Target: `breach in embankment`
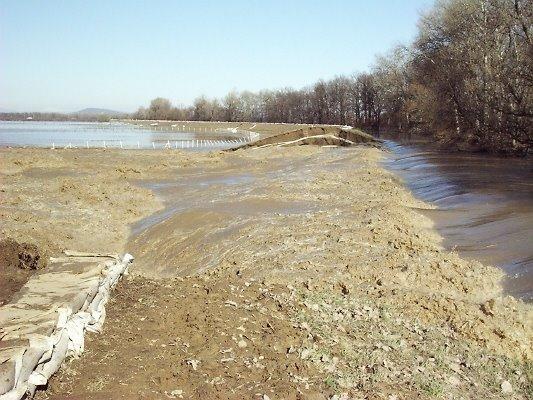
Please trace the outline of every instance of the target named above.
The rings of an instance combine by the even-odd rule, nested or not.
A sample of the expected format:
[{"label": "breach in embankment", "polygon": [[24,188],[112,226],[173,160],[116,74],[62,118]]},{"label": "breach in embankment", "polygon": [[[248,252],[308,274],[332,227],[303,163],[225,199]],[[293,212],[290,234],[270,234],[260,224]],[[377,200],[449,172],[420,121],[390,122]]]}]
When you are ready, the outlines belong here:
[{"label": "breach in embankment", "polygon": [[240,149],[244,149],[253,147],[257,148],[275,146],[279,147],[288,146],[308,145],[331,146],[351,146],[357,144],[379,145],[379,141],[370,135],[361,131],[348,126],[311,126],[313,125],[266,137],[240,147]]}]

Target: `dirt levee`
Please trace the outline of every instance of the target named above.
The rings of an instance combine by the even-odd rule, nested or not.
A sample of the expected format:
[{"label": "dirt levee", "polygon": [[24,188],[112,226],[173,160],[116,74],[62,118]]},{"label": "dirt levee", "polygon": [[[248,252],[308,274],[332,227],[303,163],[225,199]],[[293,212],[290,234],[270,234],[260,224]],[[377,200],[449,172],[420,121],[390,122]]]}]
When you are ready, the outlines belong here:
[{"label": "dirt levee", "polygon": [[263,147],[275,145],[280,146],[309,145],[314,145],[325,146],[329,145],[342,146],[349,146],[362,143],[376,145],[379,143],[375,138],[361,131],[349,127],[323,126],[308,126],[282,133],[277,134],[261,139],[249,144],[240,147],[240,148]]}]

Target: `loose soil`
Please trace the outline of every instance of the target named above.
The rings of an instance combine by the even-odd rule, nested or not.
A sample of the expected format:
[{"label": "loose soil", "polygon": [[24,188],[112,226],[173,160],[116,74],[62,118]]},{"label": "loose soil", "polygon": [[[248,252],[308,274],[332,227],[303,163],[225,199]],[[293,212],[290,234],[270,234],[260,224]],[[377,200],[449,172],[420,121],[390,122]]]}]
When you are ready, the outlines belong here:
[{"label": "loose soil", "polygon": [[27,281],[32,274],[46,266],[46,257],[41,254],[38,248],[34,245],[26,243],[19,243],[9,238],[0,240],[0,305],[7,303],[20,289]]},{"label": "loose soil", "polygon": [[[42,399],[87,398],[301,399],[350,398],[358,399],[503,398],[527,399],[532,393],[532,306],[501,294],[501,271],[444,250],[429,220],[417,211],[431,207],[413,198],[397,179],[378,165],[385,153],[378,149],[361,147],[344,149],[302,146],[290,148],[248,149],[230,153],[191,154],[175,151],[2,150],[3,234],[43,242],[51,251],[67,247],[85,250],[129,251],[137,257],[132,276],[120,284],[111,303],[102,335],[88,335],[85,355],[66,364],[37,397]],[[37,210],[26,223],[16,221],[33,206]],[[31,189],[47,181],[40,192]],[[134,234],[128,237],[130,223]]]}]

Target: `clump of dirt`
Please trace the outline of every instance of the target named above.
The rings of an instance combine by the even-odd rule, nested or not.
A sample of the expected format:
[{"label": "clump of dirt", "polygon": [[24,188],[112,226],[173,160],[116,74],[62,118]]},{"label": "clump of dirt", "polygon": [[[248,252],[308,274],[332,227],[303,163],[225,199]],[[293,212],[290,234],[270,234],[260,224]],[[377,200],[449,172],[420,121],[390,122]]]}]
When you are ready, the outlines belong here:
[{"label": "clump of dirt", "polygon": [[20,243],[10,238],[0,240],[0,274],[2,278],[0,281],[0,305],[7,303],[15,293],[17,293],[35,271],[46,267],[46,258],[34,244],[26,243]]}]

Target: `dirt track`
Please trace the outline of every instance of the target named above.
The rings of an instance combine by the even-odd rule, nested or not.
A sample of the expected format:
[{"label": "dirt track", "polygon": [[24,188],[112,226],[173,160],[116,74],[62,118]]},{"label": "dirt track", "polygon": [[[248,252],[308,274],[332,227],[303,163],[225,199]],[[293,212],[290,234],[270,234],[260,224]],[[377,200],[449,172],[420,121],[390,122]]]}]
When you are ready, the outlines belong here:
[{"label": "dirt track", "polygon": [[[500,271],[443,251],[429,221],[416,212],[416,208],[428,206],[415,200],[397,180],[379,166],[382,151],[368,148],[334,149],[303,147],[296,148],[248,150],[229,154],[191,155],[175,152],[2,150],[3,181],[2,234],[37,243],[52,252],[64,247],[120,251],[125,248],[136,256],[135,277],[121,284],[109,308],[104,334],[91,336],[83,359],[68,364],[39,398],[151,398],[302,398],[323,398],[348,392],[352,398],[431,398],[444,395],[468,398],[526,398],[531,392],[531,307],[500,295]],[[134,235],[127,239],[128,225],[136,221]],[[113,228],[111,236],[105,236],[105,226]],[[502,394],[511,385],[513,394]],[[140,223],[140,217],[153,215]]]}]

